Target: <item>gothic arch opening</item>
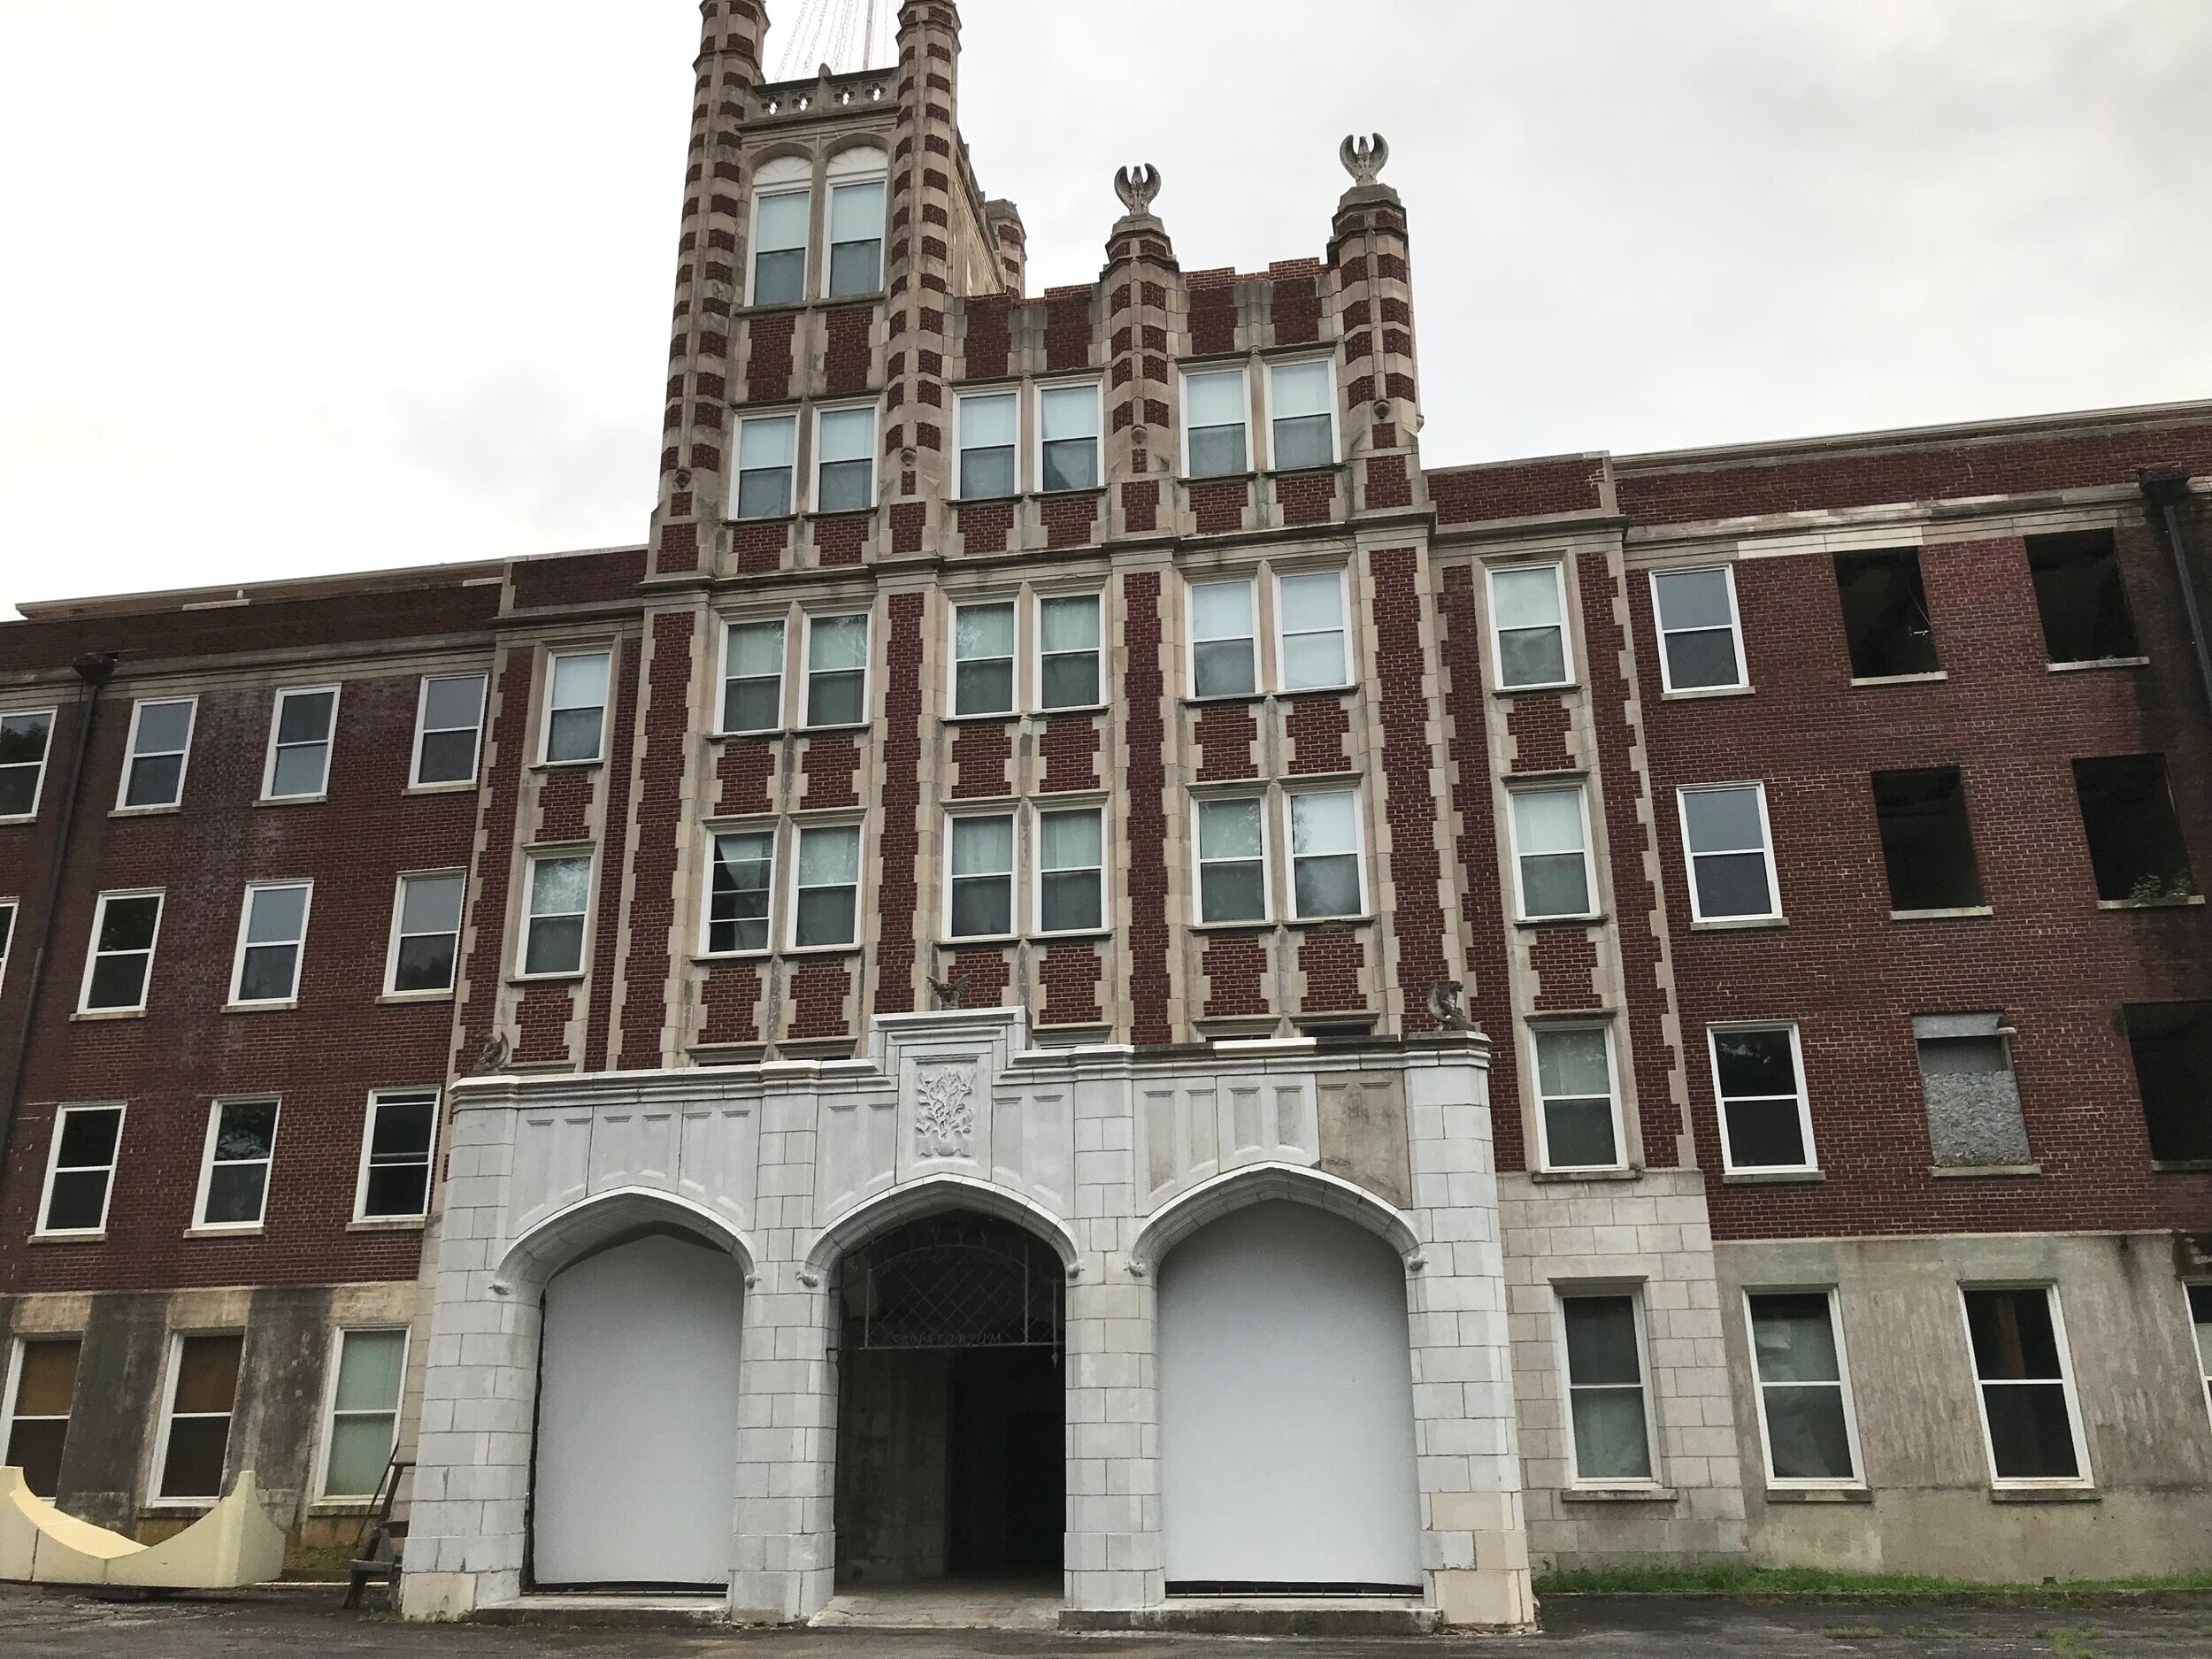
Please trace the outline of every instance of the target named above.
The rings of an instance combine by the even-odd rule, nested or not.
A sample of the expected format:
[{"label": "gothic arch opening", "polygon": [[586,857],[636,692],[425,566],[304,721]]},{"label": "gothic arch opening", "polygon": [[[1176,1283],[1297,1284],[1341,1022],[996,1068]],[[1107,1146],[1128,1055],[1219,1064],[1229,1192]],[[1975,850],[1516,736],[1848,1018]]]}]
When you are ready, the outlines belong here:
[{"label": "gothic arch opening", "polygon": [[957,1578],[1057,1580],[1063,1570],[1065,1504],[1064,1263],[1036,1233],[995,1216],[950,1210],[924,1217],[879,1233],[841,1256],[834,1280],[839,1391],[836,1500],[837,1579],[840,1588]]}]

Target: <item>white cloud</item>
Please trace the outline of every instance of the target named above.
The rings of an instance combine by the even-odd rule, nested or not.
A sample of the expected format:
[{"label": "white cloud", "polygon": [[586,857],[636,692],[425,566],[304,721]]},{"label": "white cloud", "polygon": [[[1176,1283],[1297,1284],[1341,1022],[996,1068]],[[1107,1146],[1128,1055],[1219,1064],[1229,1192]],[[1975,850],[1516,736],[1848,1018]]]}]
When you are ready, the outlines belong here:
[{"label": "white cloud", "polygon": [[[1413,225],[1428,461],[1437,465],[1577,449],[1644,449],[2212,395],[2202,274],[2212,254],[2212,8],[2155,0],[1379,0],[1354,8],[1324,0],[965,0],[962,120],[987,188],[1023,205],[1035,290],[1096,275],[1121,163],[1154,161],[1168,179],[1159,205],[1187,269],[1318,255],[1343,179],[1333,155],[1345,131],[1385,131]],[[697,11],[691,0],[393,0],[366,12],[280,0],[0,0],[0,599],[177,586],[637,541],[651,503]],[[769,0],[787,28],[798,0]]]}]

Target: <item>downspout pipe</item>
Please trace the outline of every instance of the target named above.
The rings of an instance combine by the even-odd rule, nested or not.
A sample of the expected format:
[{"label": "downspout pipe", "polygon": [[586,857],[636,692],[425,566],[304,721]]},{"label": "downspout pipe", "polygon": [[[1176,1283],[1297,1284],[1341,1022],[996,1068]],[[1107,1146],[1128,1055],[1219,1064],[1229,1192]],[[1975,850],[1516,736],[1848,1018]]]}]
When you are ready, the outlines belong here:
[{"label": "downspout pipe", "polygon": [[112,654],[87,654],[72,664],[81,682],[71,762],[63,794],[61,812],[50,865],[48,890],[37,944],[32,956],[20,1026],[4,1092],[0,1092],[0,1173],[4,1173],[37,1013],[47,958],[54,934],[96,708],[102,692],[115,672],[118,658]]},{"label": "downspout pipe", "polygon": [[2191,542],[2182,509],[2192,501],[2191,475],[2185,467],[2147,468],[2139,473],[2139,487],[2147,503],[2162,513],[2167,540],[2178,580],[2184,609],[2208,708],[2212,710],[2212,641],[2208,641],[2199,599],[2196,570],[2200,561]]}]

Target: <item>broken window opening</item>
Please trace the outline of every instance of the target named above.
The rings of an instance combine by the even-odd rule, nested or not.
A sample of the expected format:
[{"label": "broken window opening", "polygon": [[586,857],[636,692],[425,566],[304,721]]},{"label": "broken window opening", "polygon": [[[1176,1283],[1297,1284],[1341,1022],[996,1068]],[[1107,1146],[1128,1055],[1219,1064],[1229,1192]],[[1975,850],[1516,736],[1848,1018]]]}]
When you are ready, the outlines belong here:
[{"label": "broken window opening", "polygon": [[1919,1015],[1913,1021],[1933,1161],[1939,1168],[2024,1168],[2033,1163],[2010,1048],[2011,1033],[1999,1013]]},{"label": "broken window opening", "polygon": [[1837,555],[1835,564],[1854,680],[1875,680],[1937,672],[1940,666],[1934,639],[1932,616],[1924,585],[1917,549]]},{"label": "broken window opening", "polygon": [[2140,652],[2110,529],[2028,537],[2026,549],[2049,661],[2059,664],[2136,657]]},{"label": "broken window opening", "polygon": [[2123,1012],[2154,1162],[2161,1163],[2212,1163],[2212,1002],[2130,1005]]},{"label": "broken window opening", "polygon": [[2077,758],[2073,765],[2084,825],[2101,901],[2155,902],[2187,899],[2197,892],[2161,755]]},{"label": "broken window opening", "polygon": [[1952,767],[1877,772],[1872,776],[1873,792],[1893,913],[1979,909],[1984,902],[1961,772]]}]

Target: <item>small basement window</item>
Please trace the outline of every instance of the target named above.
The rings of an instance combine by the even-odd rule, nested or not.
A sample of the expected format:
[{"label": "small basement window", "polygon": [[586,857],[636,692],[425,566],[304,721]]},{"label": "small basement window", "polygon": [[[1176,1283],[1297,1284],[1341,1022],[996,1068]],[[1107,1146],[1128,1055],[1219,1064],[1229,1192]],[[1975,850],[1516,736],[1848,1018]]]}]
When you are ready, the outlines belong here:
[{"label": "small basement window", "polygon": [[2147,1130],[2152,1159],[2161,1163],[2212,1163],[2212,1002],[2131,1005],[2124,1010],[2124,1021]]},{"label": "small basement window", "polygon": [[1932,673],[1940,670],[1930,610],[1923,581],[1917,549],[1837,555],[1835,564],[1854,680],[1873,680]]},{"label": "small basement window", "polygon": [[1913,1020],[1934,1164],[1939,1168],[2016,1168],[2032,1162],[2009,1045],[2010,1033],[1999,1013],[1922,1015]]},{"label": "small basement window", "polygon": [[2083,819],[2101,901],[2149,902],[2190,897],[2197,891],[2161,755],[2078,758],[2072,763]]},{"label": "small basement window", "polygon": [[1876,772],[1871,780],[1893,914],[1976,909],[1984,903],[1961,773],[1956,767]]},{"label": "small basement window", "polygon": [[2139,650],[2110,529],[2028,537],[2027,555],[2050,662],[2057,664],[2133,657]]}]

